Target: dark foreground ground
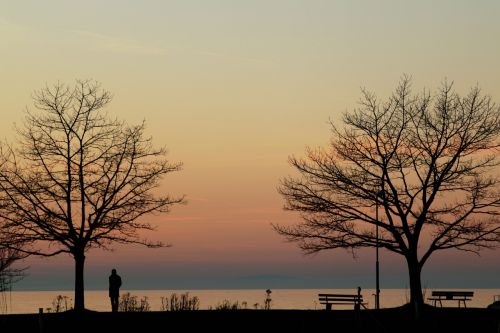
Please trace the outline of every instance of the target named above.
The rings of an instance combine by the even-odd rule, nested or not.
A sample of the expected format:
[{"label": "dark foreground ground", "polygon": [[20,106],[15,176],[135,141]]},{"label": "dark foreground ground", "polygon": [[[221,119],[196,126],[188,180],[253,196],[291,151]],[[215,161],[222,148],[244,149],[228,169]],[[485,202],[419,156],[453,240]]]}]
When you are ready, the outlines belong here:
[{"label": "dark foreground ground", "polygon": [[112,313],[87,311],[81,315],[72,312],[45,314],[40,318],[38,314],[9,315],[0,315],[0,332],[45,332],[49,333],[68,332],[137,332],[213,332],[218,333],[227,332],[347,332],[469,332],[500,333],[500,310],[472,308],[468,309],[427,307],[423,309],[421,321],[415,322],[412,318],[412,311],[407,307],[377,310],[362,310],[358,315],[352,310],[335,310],[331,311],[317,310],[207,310],[170,312]]}]

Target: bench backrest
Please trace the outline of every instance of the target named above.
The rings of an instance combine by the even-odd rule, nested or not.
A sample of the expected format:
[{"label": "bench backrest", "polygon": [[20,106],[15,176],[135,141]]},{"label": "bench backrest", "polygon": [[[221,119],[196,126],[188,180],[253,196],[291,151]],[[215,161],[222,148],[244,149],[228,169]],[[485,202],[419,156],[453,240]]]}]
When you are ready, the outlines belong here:
[{"label": "bench backrest", "polygon": [[352,294],[354,295],[338,294],[318,294],[319,300],[320,302],[337,301],[345,301],[360,302],[364,301],[362,295]]},{"label": "bench backrest", "polygon": [[449,299],[453,299],[455,297],[473,297],[474,292],[470,291],[433,291],[432,294],[432,296],[437,297],[445,297]]}]

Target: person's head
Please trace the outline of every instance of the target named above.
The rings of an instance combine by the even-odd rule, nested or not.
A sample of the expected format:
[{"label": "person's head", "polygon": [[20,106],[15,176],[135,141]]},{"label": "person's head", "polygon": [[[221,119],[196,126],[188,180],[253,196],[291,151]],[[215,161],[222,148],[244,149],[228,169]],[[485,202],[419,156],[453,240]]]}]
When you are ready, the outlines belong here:
[{"label": "person's head", "polygon": [[117,273],[116,269],[112,269],[111,273],[114,275],[118,274]]}]

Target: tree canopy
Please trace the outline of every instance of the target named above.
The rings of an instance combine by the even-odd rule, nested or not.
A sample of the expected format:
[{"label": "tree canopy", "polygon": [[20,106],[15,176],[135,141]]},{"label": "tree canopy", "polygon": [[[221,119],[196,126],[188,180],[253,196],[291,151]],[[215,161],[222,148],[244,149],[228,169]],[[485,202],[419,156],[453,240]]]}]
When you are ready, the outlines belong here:
[{"label": "tree canopy", "polygon": [[141,238],[138,231],[155,229],[144,217],[149,214],[168,212],[172,205],[183,201],[182,197],[177,198],[159,193],[158,188],[164,175],[180,170],[180,163],[170,163],[165,157],[165,148],[155,148],[150,137],[145,136],[145,123],[129,126],[122,121],[109,117],[103,110],[111,101],[111,94],[101,88],[97,81],[79,81],[72,87],[62,84],[43,88],[34,94],[34,110],[27,110],[24,122],[18,129],[18,140],[12,144],[3,144],[0,153],[0,218],[4,219],[10,231],[10,237],[30,243],[31,247],[20,249],[26,253],[50,256],[66,252],[75,258],[75,309],[83,309],[83,270],[86,252],[92,247],[109,248],[112,243],[135,243],[153,247],[162,246],[163,242],[154,242]]},{"label": "tree canopy", "polygon": [[[416,94],[411,91],[411,79],[405,75],[388,101],[379,101],[373,93],[363,89],[358,109],[344,114],[341,126],[331,123],[333,137],[328,148],[308,149],[306,158],[290,157],[290,163],[300,175],[283,179],[279,190],[286,202],[285,209],[300,212],[303,221],[296,225],[274,225],[275,230],[290,241],[296,242],[307,253],[339,248],[381,247],[405,257],[408,265],[410,280],[411,302],[423,303],[420,278],[421,269],[434,252],[451,249],[476,252],[482,249],[496,247],[500,241],[500,199],[498,171],[499,158],[500,108],[486,95],[482,95],[478,87],[473,88],[464,96],[460,96],[447,81],[433,94],[426,90]],[[376,207],[380,207],[380,216],[377,220]],[[380,231],[377,238],[376,225]]]}]

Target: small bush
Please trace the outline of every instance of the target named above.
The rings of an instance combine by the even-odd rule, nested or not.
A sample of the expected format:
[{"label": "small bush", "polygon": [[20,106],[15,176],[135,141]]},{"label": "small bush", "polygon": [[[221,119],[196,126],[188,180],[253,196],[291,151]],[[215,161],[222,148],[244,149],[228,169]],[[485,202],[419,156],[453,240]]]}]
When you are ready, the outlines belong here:
[{"label": "small bush", "polygon": [[50,308],[46,308],[46,311],[49,312],[57,313],[65,311],[72,309],[71,305],[68,305],[68,303],[71,304],[71,299],[66,296],[58,295],[53,299],[52,303],[52,307]]},{"label": "small bush", "polygon": [[119,312],[146,312],[150,311],[150,306],[148,300],[149,299],[145,296],[139,300],[137,296],[133,296],[129,293],[125,293],[120,297],[119,306]]},{"label": "small bush", "polygon": [[224,300],[220,303],[219,303],[215,306],[215,310],[238,310],[246,308],[247,304],[248,303],[244,302],[240,305],[239,301],[234,302],[232,303],[228,300]]},{"label": "small bush", "polygon": [[264,303],[264,309],[266,310],[270,310],[271,308],[272,300],[270,296],[272,292],[270,289],[267,289],[266,292],[266,297]]},{"label": "small bush", "polygon": [[190,297],[188,292],[184,293],[179,296],[176,293],[172,294],[169,301],[168,297],[161,297],[161,311],[178,311],[197,310],[199,309],[200,303],[199,298],[195,296]]}]

